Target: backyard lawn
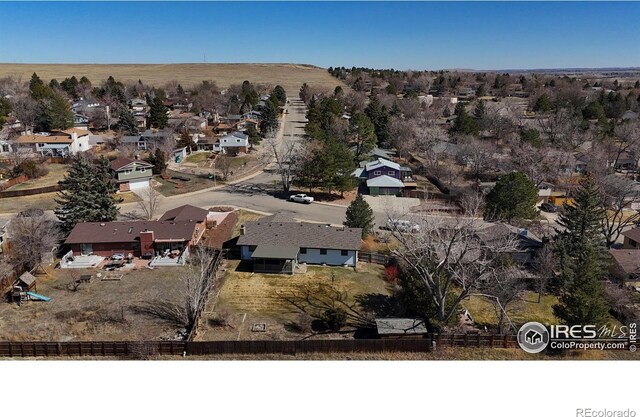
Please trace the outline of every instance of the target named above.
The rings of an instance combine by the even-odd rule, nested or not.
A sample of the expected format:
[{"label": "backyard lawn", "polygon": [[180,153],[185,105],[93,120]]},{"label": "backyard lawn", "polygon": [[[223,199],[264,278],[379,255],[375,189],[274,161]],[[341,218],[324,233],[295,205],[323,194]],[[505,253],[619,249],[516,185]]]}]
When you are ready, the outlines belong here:
[{"label": "backyard lawn", "polygon": [[64,178],[68,170],[68,165],[64,164],[46,164],[47,174],[39,178],[31,179],[23,183],[18,184],[8,189],[10,191],[30,189],[39,188],[54,185]]},{"label": "backyard lawn", "polygon": [[189,155],[187,156],[184,161],[188,163],[194,163],[198,164],[207,160],[211,154],[210,152],[196,152]]},{"label": "backyard lawn", "polygon": [[[371,295],[390,295],[390,290],[383,278],[384,269],[379,265],[360,263],[357,271],[347,267],[333,267],[309,266],[306,273],[290,275],[270,274],[260,274],[238,270],[239,261],[228,261],[227,272],[216,303],[207,307],[199,333],[199,340],[273,339],[300,339],[301,333],[290,330],[290,325],[300,317],[302,311],[293,306],[292,302],[302,301],[301,294],[312,294],[313,297],[324,298],[335,292],[341,294],[346,302],[355,306],[356,310],[362,310],[355,302],[356,296]],[[208,324],[208,319],[214,319],[222,315],[228,318],[230,325],[222,327]],[[253,332],[252,325],[256,323],[264,323],[268,329],[264,332]],[[329,337],[344,337],[335,334]]]}]

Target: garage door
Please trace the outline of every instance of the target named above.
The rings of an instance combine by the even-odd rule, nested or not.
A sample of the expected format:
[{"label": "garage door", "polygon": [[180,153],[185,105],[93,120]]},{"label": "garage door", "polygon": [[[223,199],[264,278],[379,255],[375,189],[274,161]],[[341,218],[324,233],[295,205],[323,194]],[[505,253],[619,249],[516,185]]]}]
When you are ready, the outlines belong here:
[{"label": "garage door", "polygon": [[145,188],[149,186],[149,181],[147,180],[144,181],[132,182],[129,183],[130,189],[131,190],[141,189]]}]

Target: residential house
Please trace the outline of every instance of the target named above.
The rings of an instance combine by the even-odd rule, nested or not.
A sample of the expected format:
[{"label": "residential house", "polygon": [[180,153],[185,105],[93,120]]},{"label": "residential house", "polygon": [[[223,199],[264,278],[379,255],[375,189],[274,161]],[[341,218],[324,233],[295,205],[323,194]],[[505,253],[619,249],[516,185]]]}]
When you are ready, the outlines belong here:
[{"label": "residential house", "polygon": [[610,267],[610,271],[613,276],[628,285],[640,287],[640,250],[636,249],[628,249],[610,249],[609,252],[613,260]]},{"label": "residential house", "polygon": [[67,157],[90,149],[89,138],[90,131],[76,128],[72,128],[63,131],[47,132],[39,133],[31,135],[22,135],[16,138],[13,142],[14,146],[26,153],[36,156]]},{"label": "residential house", "polygon": [[223,153],[232,155],[236,155],[240,153],[247,153],[249,148],[248,135],[240,132],[234,132],[222,137],[219,141],[220,145],[220,149]]},{"label": "residential house", "polygon": [[241,260],[253,261],[253,270],[257,272],[278,273],[286,273],[293,274],[299,263],[351,266],[355,267],[357,263],[357,255],[361,245],[361,229],[357,228],[339,227],[323,224],[298,223],[274,216],[257,221],[247,222],[242,225],[237,244],[241,249]]},{"label": "residential house", "polygon": [[81,97],[73,102],[72,106],[72,110],[77,113],[87,114],[102,106],[99,102],[92,98],[85,98]]},{"label": "residential house", "polygon": [[79,223],[74,227],[64,243],[70,246],[73,256],[94,256],[109,257],[115,254],[120,254],[153,259],[157,265],[165,265],[183,264],[191,247],[199,242],[206,228],[206,210],[196,210],[191,206],[183,206],[167,212],[160,220],[136,221],[94,222]]},{"label": "residential house", "polygon": [[121,139],[121,143],[124,145],[130,145],[135,147],[136,149],[141,150],[147,150],[148,145],[146,140],[140,135],[136,135],[134,136],[123,136]]},{"label": "residential house", "polygon": [[544,242],[537,236],[526,229],[519,228],[503,223],[499,223],[485,227],[477,232],[479,238],[489,246],[499,247],[504,245],[504,242],[512,242],[514,246],[507,249],[502,249],[501,253],[509,254],[515,262],[525,265],[530,264],[534,259],[538,251],[543,248]]},{"label": "residential house", "polygon": [[640,227],[636,227],[622,232],[623,238],[624,236],[623,247],[625,249],[640,249]]},{"label": "residential house", "polygon": [[361,186],[366,187],[366,191],[371,195],[396,195],[402,192],[405,187],[405,183],[403,182],[403,178],[410,179],[411,184],[415,184],[410,177],[410,169],[408,176],[406,168],[403,172],[401,165],[383,158],[379,158],[374,161],[366,163],[364,167],[356,169],[352,175],[359,179]]},{"label": "residential house", "polygon": [[118,186],[119,191],[129,191],[149,187],[152,174],[153,165],[147,162],[140,160],[122,157],[120,157],[110,162],[110,166],[112,170]]},{"label": "residential house", "polygon": [[78,113],[73,113],[73,119],[74,127],[79,129],[88,130],[89,121],[89,117],[85,115]]},{"label": "residential house", "polygon": [[130,110],[133,115],[136,122],[136,126],[140,129],[147,129],[147,117],[150,111],[150,107],[144,99],[135,98],[130,100],[129,104]]}]

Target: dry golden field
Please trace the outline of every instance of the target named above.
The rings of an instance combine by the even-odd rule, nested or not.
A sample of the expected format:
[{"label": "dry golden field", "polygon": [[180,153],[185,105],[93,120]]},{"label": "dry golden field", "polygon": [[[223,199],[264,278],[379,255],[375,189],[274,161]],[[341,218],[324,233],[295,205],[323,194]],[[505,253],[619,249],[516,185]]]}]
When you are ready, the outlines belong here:
[{"label": "dry golden field", "polygon": [[118,80],[124,82],[141,80],[145,83],[157,86],[161,86],[175,79],[185,87],[191,86],[204,80],[213,80],[222,88],[248,80],[254,83],[259,83],[275,85],[281,84],[289,94],[296,92],[304,82],[312,86],[333,90],[338,85],[345,86],[340,81],[334,78],[323,68],[301,64],[209,64],[205,63],[185,64],[18,64],[0,63],[0,78],[6,76],[21,77],[23,81],[27,81],[35,71],[45,81],[55,78],[59,80],[75,75],[77,77],[86,76],[95,84],[111,75]]}]

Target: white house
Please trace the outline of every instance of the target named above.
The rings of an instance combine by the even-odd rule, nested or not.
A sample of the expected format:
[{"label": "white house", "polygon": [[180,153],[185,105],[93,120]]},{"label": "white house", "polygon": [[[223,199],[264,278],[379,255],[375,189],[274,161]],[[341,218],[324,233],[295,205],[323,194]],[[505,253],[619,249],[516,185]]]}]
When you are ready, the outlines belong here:
[{"label": "white house", "polygon": [[38,133],[31,135],[22,135],[14,140],[14,144],[17,148],[35,155],[57,157],[65,157],[89,150],[91,146],[89,142],[90,131],[76,128],[72,128],[63,131],[47,132]]},{"label": "white house", "polygon": [[240,132],[234,132],[219,139],[219,144],[220,149],[223,153],[235,155],[239,153],[247,153],[249,146],[248,135],[244,134]]},{"label": "white house", "polygon": [[324,224],[299,223],[273,215],[257,221],[247,222],[241,226],[241,234],[237,243],[241,249],[241,260],[252,261],[254,272],[281,273],[287,273],[292,274],[299,263],[341,266],[356,266],[358,253],[361,246],[361,228],[335,227]]}]

